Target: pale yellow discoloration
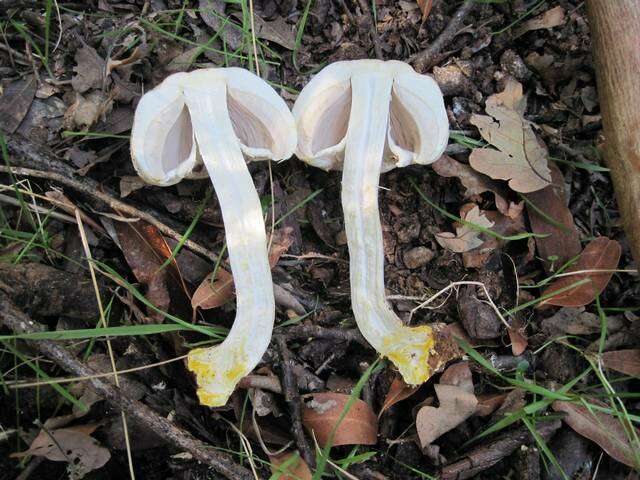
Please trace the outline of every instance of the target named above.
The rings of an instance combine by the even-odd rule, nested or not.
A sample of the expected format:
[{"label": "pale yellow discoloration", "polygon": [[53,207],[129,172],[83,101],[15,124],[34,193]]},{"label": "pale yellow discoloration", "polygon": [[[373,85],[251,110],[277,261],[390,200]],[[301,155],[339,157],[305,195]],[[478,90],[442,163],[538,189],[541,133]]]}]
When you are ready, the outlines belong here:
[{"label": "pale yellow discoloration", "polygon": [[205,349],[195,349],[189,352],[188,359],[188,369],[195,373],[198,386],[197,394],[201,404],[212,407],[225,405],[240,379],[249,373],[244,351],[239,349],[231,352],[218,346]]},{"label": "pale yellow discoloration", "polygon": [[434,344],[435,342],[432,329],[427,325],[410,328],[403,328],[390,335],[386,336],[383,340],[383,349],[382,354],[390,359],[397,367],[406,383],[412,385],[418,385],[423,383],[428,380],[432,373],[428,360],[433,351]]}]

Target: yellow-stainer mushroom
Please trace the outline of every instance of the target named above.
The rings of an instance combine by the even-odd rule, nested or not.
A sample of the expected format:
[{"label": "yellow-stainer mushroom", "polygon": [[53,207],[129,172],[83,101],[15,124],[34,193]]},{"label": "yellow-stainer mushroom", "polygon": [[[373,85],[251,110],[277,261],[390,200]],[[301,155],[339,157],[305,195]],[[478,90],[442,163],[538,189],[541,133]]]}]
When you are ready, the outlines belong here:
[{"label": "yellow-stainer mushroom", "polygon": [[378,187],[380,173],[412,164],[428,164],[437,160],[447,146],[449,126],[442,94],[435,81],[427,76],[418,74],[406,63],[396,61],[356,60],[335,63],[324,68],[304,87],[293,108],[298,134],[297,156],[309,164],[327,170],[342,169],[342,203],[350,260],[350,275],[352,306],[356,322],[365,338],[375,349],[394,363],[408,384],[420,384],[429,378],[431,371],[428,359],[434,348],[434,333],[429,326],[406,327],[385,300],[383,243],[378,207]]},{"label": "yellow-stainer mushroom", "polygon": [[188,368],[196,374],[199,400],[203,405],[218,406],[225,404],[239,380],[258,364],[270,341],[275,313],[274,295],[267,251],[267,242],[261,205],[245,160],[285,159],[291,156],[296,144],[295,122],[287,105],[265,81],[248,71],[240,68],[220,68],[173,74],[141,98],[135,113],[131,142],[133,164],[141,177],[149,183],[164,186],[175,184],[187,176],[210,176],[219,201],[226,231],[226,240],[236,293],[236,319],[227,337],[219,346],[191,350],[188,357]]}]

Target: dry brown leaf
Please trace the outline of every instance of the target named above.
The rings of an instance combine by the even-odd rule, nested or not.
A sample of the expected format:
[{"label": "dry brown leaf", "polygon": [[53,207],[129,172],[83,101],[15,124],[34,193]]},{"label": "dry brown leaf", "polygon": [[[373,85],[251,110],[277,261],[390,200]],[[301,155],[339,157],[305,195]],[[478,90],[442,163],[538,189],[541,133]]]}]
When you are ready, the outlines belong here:
[{"label": "dry brown leaf", "polygon": [[630,376],[640,377],[640,349],[626,349],[624,350],[620,350],[605,352],[602,355],[601,359],[602,363],[606,368],[614,370]]},{"label": "dry brown leaf", "polygon": [[296,452],[285,452],[279,455],[269,456],[271,471],[280,480],[312,480],[312,474],[307,464],[300,456],[299,452],[295,451]]},{"label": "dry brown leaf", "polygon": [[[478,237],[482,233],[465,224],[456,228],[456,234],[449,232],[441,232],[435,234],[436,240],[440,245],[454,252],[459,253],[466,252],[478,247],[483,244],[483,240]],[[485,228],[491,228],[493,224],[480,210],[478,206],[474,206],[465,216],[460,216],[463,220]]]},{"label": "dry brown leaf", "polygon": [[[598,237],[589,243],[584,249],[575,265],[568,269],[566,273],[586,271],[591,273],[578,273],[560,278],[554,282],[544,291],[543,296],[549,295],[553,292],[569,287],[579,281],[586,279],[590,281],[555,295],[543,301],[540,305],[547,304],[569,307],[580,307],[590,303],[602,292],[609,282],[613,274],[612,270],[616,269],[621,255],[621,247],[619,243],[606,237]],[[606,270],[602,273],[590,272],[594,270]]]},{"label": "dry brown leaf", "polygon": [[469,393],[474,393],[474,387],[471,370],[470,370],[468,362],[463,361],[451,365],[444,371],[439,380],[439,384],[459,387]]},{"label": "dry brown leaf", "polygon": [[534,18],[523,23],[521,27],[517,31],[515,35],[519,36],[529,31],[553,28],[564,24],[566,20],[565,11],[560,5],[553,8]]},{"label": "dry brown leaf", "polygon": [[422,13],[422,22],[426,21],[430,13],[433,6],[433,0],[417,0],[418,6],[419,6]]},{"label": "dry brown leaf", "polygon": [[435,389],[440,405],[439,407],[423,406],[418,412],[416,419],[416,427],[421,446],[423,449],[427,447],[434,441],[442,435],[459,425],[474,414],[478,401],[475,395],[467,391],[463,388],[450,385],[437,384]]},{"label": "dry brown leaf", "polygon": [[495,197],[496,207],[501,214],[514,219],[520,216],[524,205],[511,202],[505,199],[506,195],[501,185],[487,176],[478,172],[466,164],[459,162],[447,155],[442,155],[439,160],[432,164],[433,169],[441,176],[449,178],[454,177],[458,178],[465,188],[464,198],[469,198],[485,192],[492,192]]},{"label": "dry brown leaf", "polygon": [[[636,463],[633,448],[623,425],[620,420],[604,412],[596,411],[591,412],[585,406],[563,401],[554,401],[551,407],[556,411],[565,412],[566,416],[563,419],[574,431],[598,444],[607,454],[616,460],[631,467],[640,468]],[[590,403],[606,407],[606,405],[596,400],[591,399]]]},{"label": "dry brown leaf", "polygon": [[98,427],[94,425],[82,425],[50,430],[41,430],[31,444],[27,451],[11,454],[11,458],[20,458],[30,455],[44,457],[52,461],[65,461],[69,463],[70,479],[81,479],[88,473],[101,467],[107,463],[111,456],[109,450],[103,447],[89,435]]},{"label": "dry brown leaf", "polygon": [[0,97],[0,128],[9,133],[13,133],[16,131],[27,114],[33,102],[37,87],[37,82],[35,76],[30,75],[21,80],[15,81],[8,85]]},{"label": "dry brown leaf", "polygon": [[[164,268],[160,269],[166,259],[171,256],[171,252],[164,238],[156,227],[141,221],[133,223],[116,221],[114,225],[122,251],[137,280],[147,287],[145,296],[152,304],[163,311],[167,311],[172,303],[172,292],[177,304],[185,303],[185,288],[181,277],[174,261]],[[159,321],[163,318],[161,314],[150,310],[149,314],[155,319]]]},{"label": "dry brown leaf", "polygon": [[547,150],[535,134],[530,123],[523,116],[527,104],[522,92],[522,85],[514,80],[508,80],[504,91],[488,98],[486,102],[486,112],[491,116],[473,115],[470,120],[479,130],[483,138],[495,148],[474,149],[469,158],[470,164],[474,169],[495,179],[508,180],[511,189],[518,192],[527,193],[542,189],[551,183],[551,174],[547,164]]},{"label": "dry brown leaf", "polygon": [[379,419],[383,414],[383,413],[397,403],[410,397],[417,391],[420,387],[406,384],[400,377],[396,377],[392,382],[387,393],[383,404],[378,415]]},{"label": "dry brown leaf", "polygon": [[[215,280],[212,281],[213,272],[206,276],[194,293],[191,300],[191,304],[194,309],[199,308],[205,310],[219,307],[231,299],[234,294],[234,283],[232,274],[221,267],[218,267]],[[293,242],[292,230],[289,226],[285,228],[274,232],[269,253],[269,263],[272,268],[276,265],[282,255],[286,252]]]},{"label": "dry brown leaf", "polygon": [[533,233],[547,236],[535,238],[538,253],[541,258],[546,271],[550,272],[553,268],[557,268],[579,254],[581,250],[580,237],[574,222],[573,216],[567,205],[564,186],[564,179],[561,172],[554,163],[550,161],[549,166],[553,184],[535,192],[527,194],[527,211]]},{"label": "dry brown leaf", "polygon": [[106,62],[100,57],[95,49],[85,44],[83,47],[77,50],[75,56],[76,66],[72,68],[76,74],[71,81],[74,90],[79,93],[83,93],[93,88],[102,88],[106,72]]},{"label": "dry brown leaf", "polygon": [[[303,424],[315,437],[319,445],[323,447],[327,444],[330,434],[338,422],[346,404],[350,400],[350,395],[331,392],[304,395]],[[372,445],[377,443],[377,418],[367,403],[357,398],[336,430],[332,445],[336,446],[345,445]]]}]

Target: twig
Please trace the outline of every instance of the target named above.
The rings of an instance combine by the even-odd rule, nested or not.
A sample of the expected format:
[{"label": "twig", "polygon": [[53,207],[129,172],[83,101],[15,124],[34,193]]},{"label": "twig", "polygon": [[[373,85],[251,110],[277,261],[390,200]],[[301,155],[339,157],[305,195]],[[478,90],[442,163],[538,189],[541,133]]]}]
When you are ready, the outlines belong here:
[{"label": "twig", "polygon": [[281,335],[275,335],[275,341],[281,353],[282,367],[282,385],[284,389],[285,399],[288,405],[292,420],[292,431],[298,448],[302,457],[310,468],[315,468],[315,457],[308,441],[304,433],[302,422],[301,399],[297,387],[297,383],[294,377],[293,368],[290,352],[287,346],[285,337]]},{"label": "twig", "polygon": [[[177,447],[188,452],[197,460],[208,465],[219,473],[230,479],[250,480],[254,476],[243,467],[234,463],[231,457],[215,450],[189,433],[183,430],[167,419],[161,416],[141,402],[131,398],[114,385],[94,376],[98,373],[76,358],[61,345],[49,340],[41,340],[27,342],[34,348],[53,360],[65,370],[77,376],[94,377],[90,381],[90,385],[95,392],[116,407],[121,409],[146,428],[152,431]],[[0,291],[0,318],[5,326],[17,334],[23,334],[44,331],[44,327],[30,318],[16,307],[7,295]]]},{"label": "twig", "polygon": [[[66,185],[107,205],[113,209],[134,217],[141,219],[153,225],[162,233],[178,241],[182,240],[182,234],[157,219],[156,215],[152,215],[118,199],[114,195],[109,189],[88,177],[77,177],[73,169],[61,161],[44,146],[33,144],[18,135],[13,135],[6,139],[8,150],[12,157],[11,161],[13,165],[10,170],[6,165],[0,165],[0,172],[10,173],[10,171],[15,175],[21,175],[50,180]],[[218,255],[188,238],[184,243],[185,247],[216,262]]]},{"label": "twig", "polygon": [[476,4],[475,0],[465,0],[461,7],[453,15],[449,23],[436,39],[426,49],[414,56],[413,61],[418,72],[425,72],[431,67],[436,58],[450,41],[455,37],[461,28],[465,17],[472,11]]},{"label": "twig", "polygon": [[295,325],[279,332],[285,336],[287,340],[303,339],[312,337],[315,338],[328,339],[342,341],[350,341],[358,343],[370,349],[369,344],[359,331],[358,329],[351,329],[347,330],[336,328],[326,328],[316,325]]},{"label": "twig", "polygon": [[[507,431],[499,438],[488,444],[477,447],[464,455],[464,458],[444,467],[441,472],[441,480],[455,480],[463,478],[470,478],[494,465],[504,458],[512,454],[516,449],[525,444],[529,443],[533,440],[533,436],[527,427],[522,427],[514,431]],[[561,425],[561,420],[544,422],[538,422],[535,426],[537,433],[546,440],[552,436]]]}]

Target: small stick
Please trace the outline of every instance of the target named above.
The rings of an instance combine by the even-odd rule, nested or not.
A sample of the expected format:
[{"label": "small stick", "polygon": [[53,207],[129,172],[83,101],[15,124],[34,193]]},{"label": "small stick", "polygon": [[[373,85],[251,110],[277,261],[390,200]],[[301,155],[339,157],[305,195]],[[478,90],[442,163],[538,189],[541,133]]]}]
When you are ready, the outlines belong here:
[{"label": "small stick", "polygon": [[[533,438],[529,430],[526,426],[513,431],[507,431],[502,436],[490,443],[477,447],[465,454],[463,458],[453,463],[446,466],[442,469],[440,478],[443,480],[456,480],[464,478],[470,478],[494,465],[506,457],[510,455],[518,448],[523,445],[531,442]],[[552,436],[561,425],[561,420],[549,421],[535,423],[535,428],[540,436],[546,440]]]},{"label": "small stick", "polygon": [[[237,480],[252,480],[253,476],[247,469],[234,463],[229,455],[216,451],[212,447],[197,439],[191,434],[183,430],[167,419],[161,416],[143,403],[131,398],[113,384],[96,377],[97,373],[85,364],[76,358],[61,345],[49,340],[27,341],[31,346],[53,360],[65,370],[77,376],[92,377],[89,384],[95,392],[117,408],[121,409],[141,424],[178,448],[188,452],[197,460],[208,465],[219,473],[230,479]],[[15,306],[9,297],[0,291],[0,317],[2,324],[17,334],[33,333],[46,330],[43,326],[33,320]]]},{"label": "small stick", "polygon": [[472,11],[476,4],[475,0],[466,0],[458,10],[453,15],[449,23],[436,39],[435,41],[430,44],[428,48],[417,54],[413,58],[417,72],[425,72],[431,67],[436,58],[450,41],[455,37],[461,28],[465,17]]},{"label": "small stick", "polygon": [[309,338],[316,338],[343,341],[350,341],[358,343],[367,348],[371,348],[369,344],[364,338],[358,329],[350,329],[346,330],[337,328],[326,328],[316,325],[296,325],[291,327],[287,327],[286,330],[278,332],[286,336],[286,340],[291,340]]},{"label": "small stick", "polygon": [[282,367],[282,385],[284,389],[285,399],[288,405],[292,420],[292,432],[301,455],[304,460],[310,468],[315,468],[315,457],[308,441],[304,433],[302,422],[302,405],[293,371],[293,364],[290,352],[287,346],[285,337],[281,335],[275,335],[275,341],[281,353]]}]

